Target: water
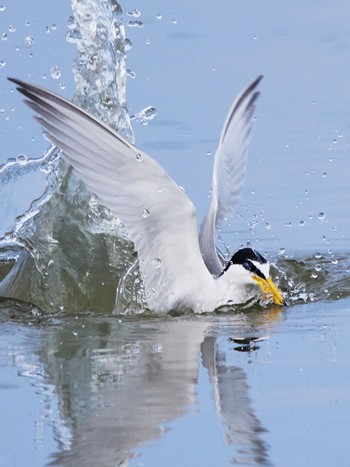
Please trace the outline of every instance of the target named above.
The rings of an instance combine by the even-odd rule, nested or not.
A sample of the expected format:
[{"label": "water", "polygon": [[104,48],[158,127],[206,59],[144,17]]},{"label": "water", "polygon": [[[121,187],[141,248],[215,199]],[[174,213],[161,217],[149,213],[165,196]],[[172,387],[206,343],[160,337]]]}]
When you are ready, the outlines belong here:
[{"label": "water", "polygon": [[[346,466],[349,429],[349,353],[347,349],[350,303],[349,299],[332,302],[293,306],[284,311],[273,307],[242,313],[194,317],[135,319],[117,319],[91,311],[74,316],[63,315],[41,316],[10,303],[1,307],[1,391],[3,395],[0,410],[3,419],[10,421],[2,429],[2,439],[7,441],[1,454],[5,465],[40,465],[53,460],[58,465],[121,465],[129,460],[129,465],[228,465],[234,460],[239,465],[329,465],[333,462]],[[19,440],[22,444],[21,451],[16,450]]]},{"label": "water", "polygon": [[[159,0],[141,8],[131,2],[121,5],[126,13],[124,20],[117,2],[60,2],[60,7],[38,0],[17,10],[11,3],[0,8],[2,48],[0,133],[1,137],[1,274],[3,295],[13,297],[0,299],[0,424],[0,465],[94,465],[167,466],[257,465],[347,465],[350,424],[349,341],[350,283],[349,228],[348,97],[345,93],[348,3],[339,0],[330,7],[327,2],[312,2],[302,6],[225,1],[204,9],[199,2],[179,2],[166,8]],[[97,203],[46,143],[17,96],[5,80],[6,75],[29,78],[71,98],[122,131],[125,136],[155,156],[194,201],[201,219],[207,209],[212,157],[225,113],[238,90],[262,71],[265,75],[252,142],[244,199],[235,218],[219,233],[223,251],[251,243],[274,263],[273,274],[288,297],[288,306],[282,310],[275,306],[231,307],[206,315],[158,316],[144,310],[136,258],[120,223]],[[117,315],[113,315],[117,285]],[[162,267],[155,257],[154,268]],[[145,206],[144,216],[152,215]]]}]

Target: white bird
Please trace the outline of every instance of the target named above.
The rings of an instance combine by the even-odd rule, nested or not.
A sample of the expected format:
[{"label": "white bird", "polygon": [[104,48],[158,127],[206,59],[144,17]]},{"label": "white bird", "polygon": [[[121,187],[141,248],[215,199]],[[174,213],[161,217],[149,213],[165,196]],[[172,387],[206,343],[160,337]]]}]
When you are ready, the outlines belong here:
[{"label": "white bird", "polygon": [[147,307],[157,312],[190,309],[199,313],[212,311],[223,305],[244,303],[262,292],[264,299],[271,299],[280,306],[284,298],[270,277],[270,265],[261,255],[251,248],[239,249],[225,266],[215,246],[216,227],[232,213],[239,199],[243,183],[249,139],[258,92],[256,88],[262,77],[260,76],[243,90],[231,106],[222,131],[215,157],[210,208],[198,236],[195,207],[183,191],[154,159],[138,149],[113,130],[70,102],[57,95],[42,88],[13,78],[9,78],[26,98],[25,102],[35,113],[35,118],[46,130],[48,139],[60,148],[62,157],[73,166],[77,175],[96,196],[101,204],[108,208],[122,221],[137,253]]}]

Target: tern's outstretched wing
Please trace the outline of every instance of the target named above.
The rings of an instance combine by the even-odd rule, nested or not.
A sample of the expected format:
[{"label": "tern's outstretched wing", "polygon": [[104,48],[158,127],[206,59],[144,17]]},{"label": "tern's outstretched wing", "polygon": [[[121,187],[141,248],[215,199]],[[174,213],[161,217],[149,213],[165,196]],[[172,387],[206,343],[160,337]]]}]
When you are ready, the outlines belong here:
[{"label": "tern's outstretched wing", "polygon": [[210,272],[215,275],[220,275],[223,269],[223,265],[216,248],[216,227],[224,220],[231,216],[239,200],[244,181],[248,148],[255,107],[255,102],[259,94],[256,89],[263,76],[259,77],[243,90],[233,103],[228,113],[221,135],[218,147],[215,155],[212,186],[211,201],[210,207],[201,227],[200,236],[200,245],[203,258]]},{"label": "tern's outstretched wing", "polygon": [[194,280],[206,282],[211,279],[200,253],[195,208],[188,198],[156,161],[129,143],[114,131],[68,101],[39,87],[11,78],[22,94],[26,96],[26,103],[36,114],[35,119],[48,131],[48,138],[61,149],[63,158],[74,167],[77,174],[104,205],[117,215],[125,226],[138,254],[140,267],[148,306],[155,311],[167,310],[176,305],[176,297],[180,295],[191,294]]}]

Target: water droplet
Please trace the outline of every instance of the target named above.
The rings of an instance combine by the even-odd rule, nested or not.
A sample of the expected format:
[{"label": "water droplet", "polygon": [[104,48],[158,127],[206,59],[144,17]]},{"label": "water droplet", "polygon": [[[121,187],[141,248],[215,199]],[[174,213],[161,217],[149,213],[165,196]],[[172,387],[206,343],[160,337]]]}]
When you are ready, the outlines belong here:
[{"label": "water droplet", "polygon": [[67,23],[67,28],[71,30],[76,29],[77,25],[75,20],[73,16],[69,16]]},{"label": "water droplet", "polygon": [[140,17],[141,15],[141,11],[137,9],[135,9],[127,13],[128,16],[135,17]]},{"label": "water droplet", "polygon": [[305,221],[303,220],[302,220],[299,222],[299,226],[302,227],[306,226],[305,225]]},{"label": "water droplet", "polygon": [[125,38],[125,43],[124,41],[125,47],[125,51],[128,51],[132,49],[132,43],[130,39],[129,38]]},{"label": "water droplet", "polygon": [[11,24],[8,28],[8,31],[12,33],[16,31],[15,27],[12,25]]},{"label": "water droplet", "polygon": [[29,47],[33,45],[34,43],[35,42],[33,37],[31,36],[26,36],[24,40],[25,45]]},{"label": "water droplet", "polygon": [[1,36],[1,40],[6,41],[7,41],[8,37],[7,33],[3,33]]},{"label": "water droplet", "polygon": [[269,230],[270,230],[272,226],[270,222],[266,221],[265,222],[265,228]]},{"label": "water droplet", "polygon": [[136,159],[136,161],[141,162],[143,161],[143,157],[141,153],[137,153],[135,157]]},{"label": "water droplet", "polygon": [[55,66],[50,69],[51,75],[52,78],[57,80],[58,79],[61,77],[61,71],[59,67],[57,66]]},{"label": "water droplet", "polygon": [[156,15],[156,19],[161,20],[163,17],[162,13],[157,13]]},{"label": "water droplet", "polygon": [[74,337],[78,336],[78,331],[74,330],[72,332],[73,336],[76,336]]},{"label": "water droplet", "polygon": [[150,45],[151,42],[149,38],[148,37],[145,41],[146,45]]},{"label": "water droplet", "polygon": [[150,214],[149,210],[145,208],[143,211],[142,216],[144,218],[148,218]]},{"label": "water droplet", "polygon": [[6,66],[6,62],[2,60],[0,60],[0,69],[4,68]]},{"label": "water droplet", "polygon": [[326,218],[326,216],[324,212],[320,212],[318,215],[318,219],[321,221],[324,221]]},{"label": "water droplet", "polygon": [[[67,34],[66,35],[66,40],[68,43],[75,44],[79,43],[82,39],[82,35],[80,31],[78,30],[69,30]],[[81,61],[83,53],[81,52],[79,57]]]},{"label": "water droplet", "polygon": [[315,279],[319,276],[317,274],[313,272],[312,274],[311,272],[311,278]]},{"label": "water droplet", "polygon": [[162,261],[158,258],[156,258],[152,260],[152,264],[153,268],[157,269],[161,267],[162,265]]},{"label": "water droplet", "polygon": [[61,90],[64,90],[66,87],[64,83],[60,83],[59,86]]},{"label": "water droplet", "polygon": [[25,22],[25,26],[28,27],[31,25],[30,21],[28,20],[26,21]]},{"label": "water droplet", "polygon": [[338,264],[338,260],[336,258],[332,258],[331,262],[333,262],[331,263],[335,265]]},{"label": "water droplet", "polygon": [[6,6],[4,5],[0,5],[0,12],[4,12],[6,10]]},{"label": "water droplet", "polygon": [[21,165],[25,165],[27,162],[27,157],[23,154],[19,154],[17,158],[17,162]]},{"label": "water droplet", "polygon": [[135,120],[142,124],[142,125],[147,126],[150,122],[152,120],[156,117],[157,113],[156,109],[152,106],[148,106],[140,111],[134,115],[130,116],[131,120]]},{"label": "water droplet", "polygon": [[173,25],[177,24],[177,19],[174,18],[172,21],[172,24],[175,24]]},{"label": "water droplet", "polygon": [[132,28],[142,28],[143,26],[143,22],[139,20],[131,20],[128,22],[128,26]]},{"label": "water droplet", "polygon": [[286,248],[282,247],[278,250],[278,254],[280,255],[284,255],[285,251],[285,249]]},{"label": "water droplet", "polygon": [[131,78],[131,79],[135,79],[136,77],[136,73],[133,71],[129,69],[126,69],[127,76]]},{"label": "water droplet", "polygon": [[322,258],[322,254],[317,252],[317,253],[314,254],[314,258],[317,259],[321,259]]},{"label": "water droplet", "polygon": [[315,268],[315,272],[316,271],[318,272],[322,270],[322,266],[320,264],[316,264]]},{"label": "water droplet", "polygon": [[323,172],[322,177],[325,177],[323,178],[327,177],[327,172]]}]

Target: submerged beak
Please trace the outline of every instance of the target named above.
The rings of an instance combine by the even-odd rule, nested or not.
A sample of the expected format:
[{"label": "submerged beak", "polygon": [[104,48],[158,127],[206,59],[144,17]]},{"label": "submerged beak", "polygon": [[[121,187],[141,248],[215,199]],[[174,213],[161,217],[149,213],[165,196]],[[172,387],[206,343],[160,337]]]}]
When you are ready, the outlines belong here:
[{"label": "submerged beak", "polygon": [[276,285],[274,283],[270,277],[266,279],[264,279],[256,275],[253,275],[253,278],[262,291],[264,296],[272,297],[274,301],[277,305],[282,305],[284,300],[283,296]]}]

